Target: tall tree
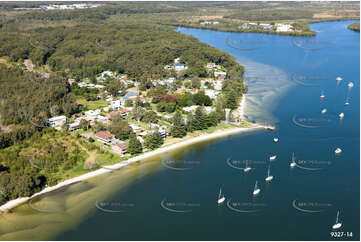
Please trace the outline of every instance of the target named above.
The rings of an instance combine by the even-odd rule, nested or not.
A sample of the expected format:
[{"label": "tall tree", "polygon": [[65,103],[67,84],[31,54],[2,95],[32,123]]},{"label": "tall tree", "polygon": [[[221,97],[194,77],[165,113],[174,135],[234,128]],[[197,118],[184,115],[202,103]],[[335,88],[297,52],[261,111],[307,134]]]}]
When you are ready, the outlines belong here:
[{"label": "tall tree", "polygon": [[173,118],[172,122],[173,124],[171,129],[171,133],[172,137],[176,137],[180,138],[185,136],[186,134],[186,127],[184,123],[183,118],[180,112],[178,111],[177,111]]},{"label": "tall tree", "polygon": [[130,135],[129,139],[128,148],[128,152],[133,155],[135,154],[142,153],[142,145],[138,139],[137,138],[135,133],[133,131]]}]

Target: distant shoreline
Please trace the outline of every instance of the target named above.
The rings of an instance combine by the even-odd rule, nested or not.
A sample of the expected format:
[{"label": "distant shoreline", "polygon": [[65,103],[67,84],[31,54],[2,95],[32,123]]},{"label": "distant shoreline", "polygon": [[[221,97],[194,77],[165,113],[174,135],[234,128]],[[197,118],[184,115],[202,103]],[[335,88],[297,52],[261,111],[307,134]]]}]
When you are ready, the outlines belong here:
[{"label": "distant shoreline", "polygon": [[[48,187],[37,193],[36,193],[29,197],[23,197],[11,200],[4,204],[0,208],[0,212],[8,211],[16,207],[25,203],[31,199],[50,192],[54,191],[63,187],[89,179],[94,177],[100,175],[110,172],[113,170],[118,169],[141,160],[149,158],[153,156],[162,154],[168,151],[177,149],[182,147],[201,142],[231,135],[239,133],[261,129],[266,129],[266,126],[256,124],[249,127],[240,127],[221,130],[216,131],[210,134],[201,135],[196,137],[190,138],[180,142],[161,148],[151,151],[118,163],[108,166],[99,169],[67,180],[61,182],[54,186]],[[244,109],[245,103],[245,96],[240,105],[242,109]]]}]

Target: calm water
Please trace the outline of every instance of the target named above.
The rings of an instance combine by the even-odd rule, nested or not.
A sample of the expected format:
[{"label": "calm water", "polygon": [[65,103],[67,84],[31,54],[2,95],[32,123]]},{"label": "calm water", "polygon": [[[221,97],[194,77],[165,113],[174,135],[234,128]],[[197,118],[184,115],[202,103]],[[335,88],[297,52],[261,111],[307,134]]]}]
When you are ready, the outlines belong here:
[{"label": "calm water", "polygon": [[[338,209],[343,226],[339,231],[352,232],[353,237],[344,237],[340,239],[359,240],[360,188],[360,145],[359,140],[360,128],[360,68],[360,35],[347,29],[349,21],[312,24],[312,29],[318,31],[318,36],[310,38],[295,38],[284,36],[256,34],[242,34],[193,29],[179,28],[180,32],[191,35],[202,41],[232,54],[246,69],[246,82],[249,87],[246,109],[248,120],[277,125],[277,131],[256,131],[199,144],[154,158],[142,164],[136,164],[124,169],[71,186],[18,208],[11,215],[3,215],[0,225],[0,239],[112,240],[330,240],[331,227],[335,222]],[[227,201],[219,207],[216,202],[221,185]],[[293,151],[298,161],[298,167],[290,169],[290,162]],[[237,168],[244,167],[246,159],[253,169],[247,174]],[[251,196],[257,179],[261,193],[256,197]],[[274,178],[269,184],[265,183],[268,166]],[[333,151],[338,147],[344,151],[337,157]],[[338,85],[335,80],[339,75],[344,79]],[[270,155],[277,155],[277,159],[269,163]],[[339,112],[346,114],[342,121],[338,117]],[[351,89],[346,85],[351,81],[355,84]],[[319,99],[322,91],[326,96],[324,100]],[[279,143],[272,142],[275,136],[279,137]],[[320,115],[323,108],[327,109],[326,115]],[[175,164],[166,161],[170,159],[179,161]],[[347,98],[350,105],[344,106]]]}]

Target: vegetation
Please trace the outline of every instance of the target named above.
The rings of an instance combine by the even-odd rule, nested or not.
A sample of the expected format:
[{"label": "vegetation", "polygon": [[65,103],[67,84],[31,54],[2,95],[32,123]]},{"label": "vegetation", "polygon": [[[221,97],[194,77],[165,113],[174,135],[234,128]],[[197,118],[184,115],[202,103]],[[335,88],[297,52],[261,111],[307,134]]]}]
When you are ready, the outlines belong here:
[{"label": "vegetation", "polygon": [[358,21],[357,23],[353,23],[348,26],[348,29],[358,32],[360,32],[360,24]]}]

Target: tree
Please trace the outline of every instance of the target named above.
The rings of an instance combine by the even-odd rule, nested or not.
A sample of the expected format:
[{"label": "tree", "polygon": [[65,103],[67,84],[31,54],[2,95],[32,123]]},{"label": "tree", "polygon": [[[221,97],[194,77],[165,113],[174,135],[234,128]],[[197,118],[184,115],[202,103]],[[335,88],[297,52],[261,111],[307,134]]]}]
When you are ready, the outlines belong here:
[{"label": "tree", "polygon": [[141,107],[137,106],[133,108],[132,113],[133,116],[138,122],[143,118],[145,110]]},{"label": "tree", "polygon": [[193,77],[191,81],[192,88],[197,89],[199,89],[201,87],[201,83],[198,77]]},{"label": "tree", "polygon": [[88,121],[84,119],[83,118],[80,122],[80,128],[84,130],[88,130],[90,126],[90,121]]},{"label": "tree", "polygon": [[130,135],[129,139],[128,148],[128,152],[133,155],[135,154],[142,153],[142,145],[138,139],[137,138],[135,133],[133,131]]},{"label": "tree", "polygon": [[183,118],[180,112],[178,111],[177,111],[173,118],[172,123],[173,124],[171,128],[171,133],[172,137],[175,137],[180,138],[185,136],[187,132],[186,131],[186,127],[184,123]]},{"label": "tree", "polygon": [[133,105],[133,101],[129,99],[128,98],[125,102],[125,107],[132,107]]},{"label": "tree", "polygon": [[148,123],[156,123],[158,122],[158,118],[157,114],[153,111],[148,111],[146,112],[145,112],[143,117],[142,120],[143,122]]},{"label": "tree", "polygon": [[112,124],[108,127],[109,131],[115,135],[116,137],[117,138],[121,140],[125,140],[129,138],[131,133],[133,132],[132,128],[129,126],[127,121],[121,121],[117,122],[112,122]]},{"label": "tree", "polygon": [[151,88],[149,92],[149,96],[152,97],[152,103],[158,103],[162,101],[164,97],[167,93],[167,91],[164,87],[158,86],[157,87]]},{"label": "tree", "polygon": [[152,150],[157,148],[161,146],[164,142],[163,138],[162,138],[160,133],[157,131],[155,131],[151,133],[146,135],[144,139],[144,146]]},{"label": "tree", "polygon": [[234,90],[229,90],[226,94],[225,107],[230,109],[233,110],[237,108],[238,104],[238,97]]},{"label": "tree", "polygon": [[204,112],[202,107],[198,107],[195,112],[195,114],[193,118],[193,126],[195,130],[202,130],[207,128],[206,118],[206,114]]},{"label": "tree", "polygon": [[118,92],[119,91],[123,89],[124,87],[124,85],[118,80],[115,79],[110,81],[107,89],[110,94],[114,96],[116,96]]}]

